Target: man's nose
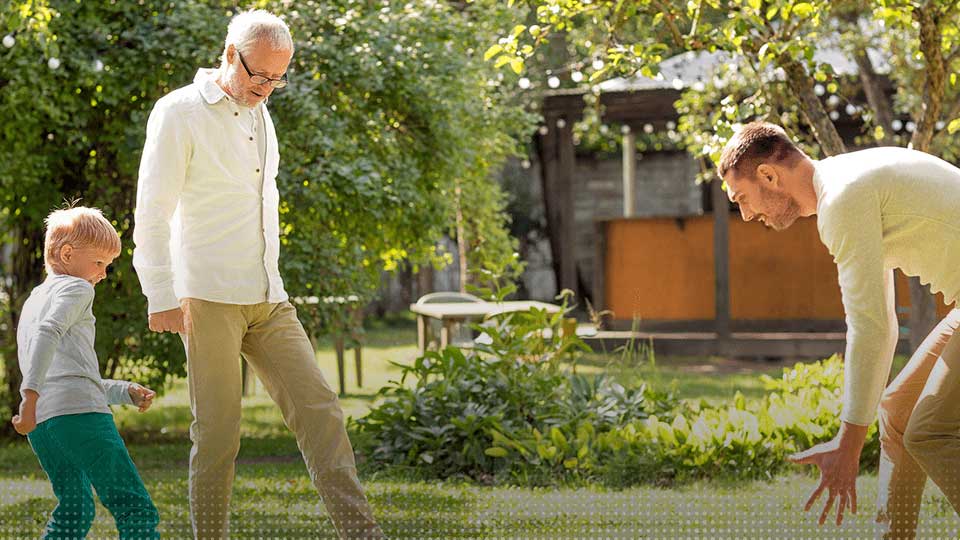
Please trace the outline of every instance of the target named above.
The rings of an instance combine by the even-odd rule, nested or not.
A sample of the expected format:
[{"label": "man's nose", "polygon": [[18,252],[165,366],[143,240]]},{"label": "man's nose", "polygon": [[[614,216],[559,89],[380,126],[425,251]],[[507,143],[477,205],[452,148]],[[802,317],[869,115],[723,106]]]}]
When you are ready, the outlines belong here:
[{"label": "man's nose", "polygon": [[740,210],[743,221],[747,222],[752,221],[755,216],[755,214],[747,209],[742,205],[740,205]]}]

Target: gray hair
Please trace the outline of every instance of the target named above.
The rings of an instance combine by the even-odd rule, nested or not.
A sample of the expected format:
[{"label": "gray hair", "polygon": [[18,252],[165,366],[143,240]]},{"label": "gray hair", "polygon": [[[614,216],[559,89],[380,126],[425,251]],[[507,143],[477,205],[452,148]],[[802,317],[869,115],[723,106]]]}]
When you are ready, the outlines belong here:
[{"label": "gray hair", "polygon": [[264,42],[270,45],[273,50],[288,50],[293,51],[294,45],[288,26],[281,18],[265,10],[259,9],[240,12],[232,18],[229,24],[224,46],[223,61],[226,65],[226,50],[232,44],[242,53],[247,53],[259,42]]}]

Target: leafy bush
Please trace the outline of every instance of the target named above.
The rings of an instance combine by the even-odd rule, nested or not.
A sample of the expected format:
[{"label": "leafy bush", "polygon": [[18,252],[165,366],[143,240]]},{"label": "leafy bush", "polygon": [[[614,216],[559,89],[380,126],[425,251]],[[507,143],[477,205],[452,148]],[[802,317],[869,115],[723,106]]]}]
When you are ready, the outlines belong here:
[{"label": "leafy bush", "polygon": [[[610,426],[675,407],[675,402],[642,388],[628,390],[602,377],[590,378],[567,373],[562,366],[586,347],[576,335],[564,335],[561,330],[563,313],[552,314],[538,310],[500,315],[491,326],[478,327],[490,343],[463,350],[451,346],[439,352],[429,351],[410,366],[402,366],[402,378],[380,391],[385,401],[355,423],[367,435],[360,447],[376,462],[386,465],[412,467],[433,478],[463,475],[482,480],[513,470],[512,460],[503,458],[512,450],[522,454],[525,462],[536,467],[552,461],[553,456],[539,457],[536,446],[508,445],[522,433],[564,433],[581,425]],[[411,377],[417,382],[412,388],[403,383]],[[531,472],[522,467],[513,472]]]},{"label": "leafy bush", "polygon": [[[606,376],[580,376],[567,368],[585,346],[577,337],[559,335],[560,316],[537,312],[504,315],[490,328],[481,328],[492,343],[464,351],[450,346],[441,352],[429,352],[403,371],[403,378],[380,391],[385,400],[366,417],[355,422],[366,436],[358,448],[377,464],[409,468],[426,477],[466,476],[482,481],[497,481],[524,485],[593,481],[614,487],[650,483],[664,485],[700,478],[753,479],[770,477],[787,467],[786,456],[833,437],[840,425],[842,362],[838,357],[785,369],[781,379],[762,376],[769,393],[761,399],[747,400],[738,391],[730,403],[718,406],[695,400],[682,401],[644,385],[627,389]],[[879,447],[873,425],[863,455],[865,467],[877,463]],[[416,380],[412,388],[403,385],[408,376]]]}]

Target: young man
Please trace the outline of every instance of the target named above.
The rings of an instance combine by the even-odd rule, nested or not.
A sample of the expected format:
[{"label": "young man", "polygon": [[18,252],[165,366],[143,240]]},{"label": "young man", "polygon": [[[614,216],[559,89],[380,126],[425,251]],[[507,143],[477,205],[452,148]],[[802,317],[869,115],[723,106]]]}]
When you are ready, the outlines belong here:
[{"label": "young man", "polygon": [[756,121],[743,127],[726,145],[717,169],[726,184],[729,200],[738,203],[744,221],[756,219],[777,231],[789,227],[797,218],[816,215],[820,236],[837,263],[847,325],[844,401],[841,428],[835,439],[794,456],[795,463],[816,464],[821,472],[820,484],[805,503],[808,510],[825,490],[828,496],[819,520],[822,524],[836,501],[838,525],[846,508],[856,512],[857,503],[855,482],[868,425],[873,422],[878,406],[881,437],[880,489],[878,522],[885,538],[914,538],[922,494],[927,474],[939,486],[955,510],[960,510],[960,339],[954,333],[960,323],[960,311],[954,309],[932,332],[894,381],[884,391],[898,337],[893,288],[893,268],[899,268],[907,275],[918,276],[952,304],[960,295],[960,169],[933,156],[904,148],[873,148],[815,161],[798,149],[780,127]]},{"label": "young man", "polygon": [[192,413],[189,490],[192,521],[196,538],[227,538],[228,510],[240,440],[241,398],[241,356],[249,363],[281,410],[287,425],[293,430],[312,479],[339,534],[344,537],[378,538],[382,536],[358,481],[353,453],[337,397],[321,375],[312,347],[285,292],[279,272],[279,196],[276,185],[279,157],[276,133],[265,103],[274,90],[287,84],[286,72],[293,54],[293,42],[285,22],[262,10],[240,13],[230,22],[220,69],[199,69],[193,83],[160,99],[150,115],[140,169],[136,213],[134,264],[148,300],[150,330],[180,332],[185,346]]}]

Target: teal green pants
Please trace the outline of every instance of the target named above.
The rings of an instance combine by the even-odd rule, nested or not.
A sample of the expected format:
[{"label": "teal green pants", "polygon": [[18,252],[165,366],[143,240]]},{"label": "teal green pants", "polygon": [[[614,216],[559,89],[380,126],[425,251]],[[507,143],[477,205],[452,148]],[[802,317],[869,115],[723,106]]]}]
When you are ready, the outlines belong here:
[{"label": "teal green pants", "polygon": [[159,520],[159,515],[142,481],[116,428],[112,415],[101,413],[87,413],[53,417],[39,424],[27,437],[51,483],[58,502],[43,534],[45,540],[84,539],[95,518],[95,506],[91,488],[95,489],[100,500],[114,516],[121,540],[144,540],[161,538],[156,530]]}]

